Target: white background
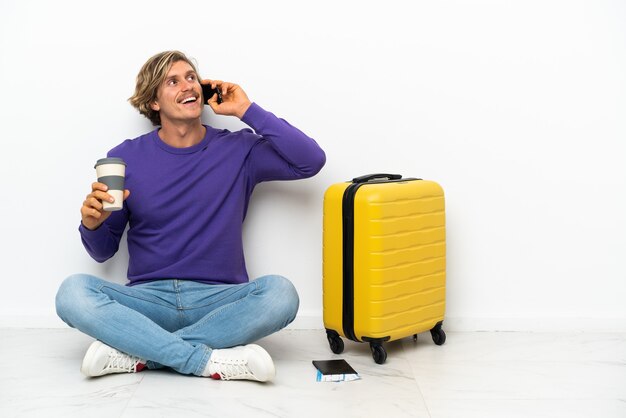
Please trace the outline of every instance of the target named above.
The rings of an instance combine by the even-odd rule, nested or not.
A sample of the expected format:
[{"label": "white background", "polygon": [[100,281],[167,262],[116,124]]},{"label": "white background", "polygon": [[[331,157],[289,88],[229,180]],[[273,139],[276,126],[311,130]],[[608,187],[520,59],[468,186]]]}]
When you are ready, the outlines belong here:
[{"label": "white background", "polygon": [[[202,76],[237,82],[250,98],[314,137],[327,153],[327,164],[318,176],[304,181],[263,184],[255,190],[245,228],[245,248],[251,277],[275,272],[291,278],[301,294],[301,311],[295,327],[321,327],[321,254],[322,196],[328,185],[370,172],[394,172],[438,181],[446,190],[448,235],[447,329],[521,329],[626,330],[626,167],[626,2],[617,0],[461,1],[372,2],[368,1],[111,1],[107,2],[0,0],[0,123],[2,147],[0,170],[0,278],[0,326],[60,326],[54,312],[54,295],[63,278],[75,272],[88,272],[124,283],[128,256],[124,244],[115,258],[100,266],[88,257],[78,237],[79,208],[94,178],[93,163],[118,143],[153,129],[128,103],[139,67],[152,55],[165,49],[179,49],[196,59]],[[207,107],[204,122],[233,130],[244,126],[237,120],[215,117]]]}]

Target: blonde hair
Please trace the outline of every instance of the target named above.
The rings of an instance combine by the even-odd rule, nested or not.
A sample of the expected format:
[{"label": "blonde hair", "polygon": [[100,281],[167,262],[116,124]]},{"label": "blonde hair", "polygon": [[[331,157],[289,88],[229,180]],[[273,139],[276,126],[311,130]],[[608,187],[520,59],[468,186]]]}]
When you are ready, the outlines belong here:
[{"label": "blonde hair", "polygon": [[182,52],[176,50],[160,52],[150,58],[142,67],[137,76],[135,91],[133,95],[128,100],[132,106],[136,108],[139,112],[151,121],[156,126],[161,124],[159,112],[152,109],[150,105],[157,99],[157,92],[159,87],[164,81],[168,72],[173,64],[179,61],[184,61],[190,65],[197,74],[198,72],[193,62]]}]

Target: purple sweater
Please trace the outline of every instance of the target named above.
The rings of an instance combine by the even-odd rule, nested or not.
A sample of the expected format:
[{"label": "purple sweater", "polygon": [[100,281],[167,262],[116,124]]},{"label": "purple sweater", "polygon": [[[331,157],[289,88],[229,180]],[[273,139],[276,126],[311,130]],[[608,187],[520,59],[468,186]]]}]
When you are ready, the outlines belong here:
[{"label": "purple sweater", "polygon": [[84,246],[90,255],[100,263],[116,254],[125,226],[129,224],[127,236],[129,256],[128,277],[131,285],[161,279],[186,279],[216,284],[248,282],[242,243],[242,228],[249,200],[255,185],[262,181],[303,179],[315,175],[325,165],[325,154],[315,141],[288,123],[253,103],[241,120],[252,128],[234,132],[206,127],[206,135],[199,144],[186,148],[174,148],[164,143],[157,134],[158,129],[132,140],[127,140],[110,151],[107,156],[123,158],[127,164],[125,186],[131,193],[122,210],[113,213],[98,229],[91,231],[81,225],[79,229]]}]

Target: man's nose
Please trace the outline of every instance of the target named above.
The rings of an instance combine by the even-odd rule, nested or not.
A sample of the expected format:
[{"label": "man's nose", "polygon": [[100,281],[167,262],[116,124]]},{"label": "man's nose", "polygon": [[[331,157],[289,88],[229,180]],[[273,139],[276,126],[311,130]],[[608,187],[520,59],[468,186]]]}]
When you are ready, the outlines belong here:
[{"label": "man's nose", "polygon": [[192,89],[195,83],[194,81],[186,80],[185,80],[182,87],[183,91],[186,91]]}]

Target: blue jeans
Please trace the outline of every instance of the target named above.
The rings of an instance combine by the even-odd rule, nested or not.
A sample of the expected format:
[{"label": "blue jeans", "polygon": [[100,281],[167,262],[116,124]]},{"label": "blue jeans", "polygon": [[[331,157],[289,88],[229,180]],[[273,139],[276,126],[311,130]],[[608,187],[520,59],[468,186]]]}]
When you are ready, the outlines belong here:
[{"label": "blue jeans", "polygon": [[151,369],[169,367],[183,374],[201,375],[213,350],[247,344],[280,330],[294,320],[299,306],[298,295],[292,283],[283,277],[274,275],[264,276],[244,284],[230,285],[212,285],[183,280],[159,280],[130,287],[106,281],[92,275],[78,274],[69,277],[61,284],[56,297],[57,314],[67,324],[125,353],[147,360],[147,367]]}]

